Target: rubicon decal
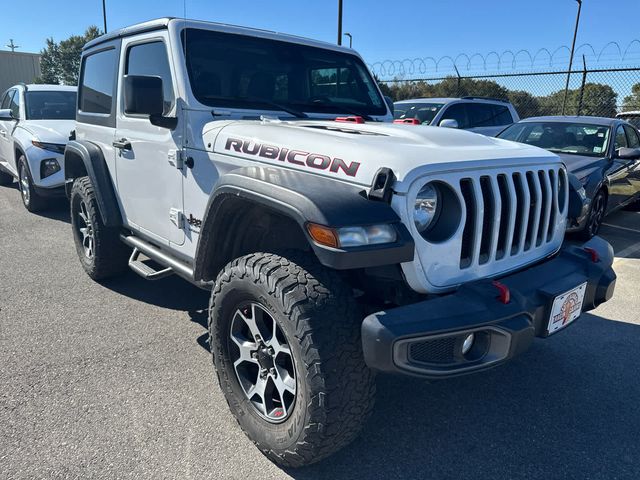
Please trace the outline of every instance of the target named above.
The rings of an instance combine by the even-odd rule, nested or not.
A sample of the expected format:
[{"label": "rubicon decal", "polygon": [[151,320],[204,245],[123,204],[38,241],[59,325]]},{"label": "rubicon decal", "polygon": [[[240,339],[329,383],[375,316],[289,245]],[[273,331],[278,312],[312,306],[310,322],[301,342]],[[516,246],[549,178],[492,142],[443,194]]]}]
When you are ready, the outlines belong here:
[{"label": "rubicon decal", "polygon": [[250,140],[245,140],[229,137],[226,142],[225,149],[231,151],[252,155],[272,160],[277,160],[320,170],[328,170],[333,173],[344,172],[347,176],[355,177],[360,166],[359,162],[347,162],[340,158],[336,158],[321,154],[263,144],[258,143]]}]

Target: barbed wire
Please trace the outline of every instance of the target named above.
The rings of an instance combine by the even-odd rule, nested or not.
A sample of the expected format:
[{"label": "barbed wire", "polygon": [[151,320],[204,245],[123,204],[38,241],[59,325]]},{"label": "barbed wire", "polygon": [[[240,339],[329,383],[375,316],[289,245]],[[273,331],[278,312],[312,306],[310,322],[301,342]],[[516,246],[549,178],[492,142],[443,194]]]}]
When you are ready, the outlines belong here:
[{"label": "barbed wire", "polygon": [[[387,59],[369,64],[369,68],[380,80],[401,79],[406,76],[413,77],[436,73],[448,73],[455,74],[475,72],[498,72],[519,70],[552,69],[568,65],[570,50],[569,46],[563,45],[552,51],[546,48],[541,48],[533,54],[527,49],[522,49],[515,51],[509,49],[499,52],[493,51],[483,54],[478,52],[472,54],[460,53],[454,57],[447,55],[436,58],[429,56],[425,57],[407,58],[400,60]],[[618,42],[610,41],[598,51],[589,43],[584,43],[575,48],[574,59],[583,59],[590,67],[610,65],[620,66],[629,63],[637,64],[640,59],[640,39],[633,39],[623,49]]]}]

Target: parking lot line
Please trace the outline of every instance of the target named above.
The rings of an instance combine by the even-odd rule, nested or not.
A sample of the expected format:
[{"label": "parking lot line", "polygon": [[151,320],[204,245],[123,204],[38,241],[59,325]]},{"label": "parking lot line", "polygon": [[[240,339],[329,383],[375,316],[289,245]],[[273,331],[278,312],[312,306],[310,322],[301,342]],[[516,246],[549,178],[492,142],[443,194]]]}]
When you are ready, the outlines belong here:
[{"label": "parking lot line", "polygon": [[633,229],[628,227],[621,226],[607,223],[602,223],[603,226],[619,229],[632,232],[639,234],[640,234],[640,230]]},{"label": "parking lot line", "polygon": [[630,256],[636,252],[640,251],[640,242],[636,242],[620,251],[615,253],[614,265],[619,262]]}]

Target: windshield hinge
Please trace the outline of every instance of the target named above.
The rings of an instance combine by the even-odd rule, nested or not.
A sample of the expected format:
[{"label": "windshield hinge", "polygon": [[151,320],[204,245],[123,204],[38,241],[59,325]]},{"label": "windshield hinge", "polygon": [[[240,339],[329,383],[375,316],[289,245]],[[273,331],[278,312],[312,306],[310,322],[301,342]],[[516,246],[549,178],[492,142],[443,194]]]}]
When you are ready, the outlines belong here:
[{"label": "windshield hinge", "polygon": [[184,159],[185,155],[183,150],[170,149],[168,153],[168,159],[169,163],[177,169],[182,170],[184,166]]}]

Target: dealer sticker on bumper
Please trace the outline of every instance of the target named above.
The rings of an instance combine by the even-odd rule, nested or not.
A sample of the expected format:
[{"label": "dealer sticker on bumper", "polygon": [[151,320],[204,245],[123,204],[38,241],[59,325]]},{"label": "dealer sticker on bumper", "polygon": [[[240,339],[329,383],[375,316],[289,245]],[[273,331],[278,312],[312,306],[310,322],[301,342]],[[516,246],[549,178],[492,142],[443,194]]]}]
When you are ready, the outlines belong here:
[{"label": "dealer sticker on bumper", "polygon": [[582,307],[586,290],[587,282],[555,298],[552,308],[548,324],[547,334],[551,334],[565,327],[579,317],[582,311]]}]

